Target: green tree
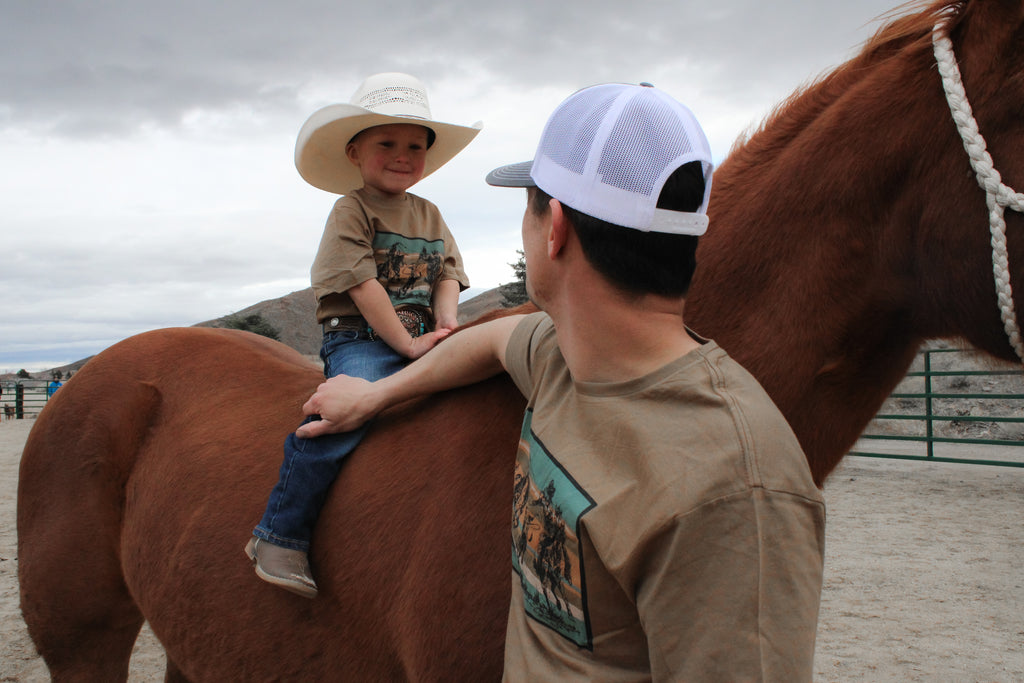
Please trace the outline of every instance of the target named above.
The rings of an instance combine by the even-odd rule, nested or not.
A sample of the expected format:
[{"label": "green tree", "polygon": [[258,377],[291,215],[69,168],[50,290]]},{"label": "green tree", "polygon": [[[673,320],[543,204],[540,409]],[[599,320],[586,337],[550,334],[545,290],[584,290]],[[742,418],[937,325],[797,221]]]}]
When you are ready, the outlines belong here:
[{"label": "green tree", "polygon": [[20,369],[17,373],[17,377],[24,379],[28,379],[32,377],[31,376],[25,369]]},{"label": "green tree", "polygon": [[526,272],[525,255],[523,250],[517,250],[519,257],[517,261],[509,264],[512,268],[516,279],[512,282],[500,286],[499,291],[502,296],[502,306],[508,308],[514,307],[527,302],[529,299],[526,289]]},{"label": "green tree", "polygon": [[223,322],[223,326],[230,329],[234,329],[252,332],[275,340],[280,340],[280,335],[279,331],[259,314],[252,314],[247,316],[233,315],[227,316]]}]

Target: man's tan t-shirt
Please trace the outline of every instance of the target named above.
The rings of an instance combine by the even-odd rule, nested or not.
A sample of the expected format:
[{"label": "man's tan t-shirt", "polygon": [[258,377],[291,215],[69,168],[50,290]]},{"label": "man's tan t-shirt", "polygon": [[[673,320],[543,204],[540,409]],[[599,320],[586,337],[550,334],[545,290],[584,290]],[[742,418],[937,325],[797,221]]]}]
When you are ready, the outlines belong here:
[{"label": "man's tan t-shirt", "polygon": [[621,383],[574,383],[557,346],[554,329],[546,314],[528,316],[514,331],[505,353],[509,373],[528,400],[515,469],[511,543],[513,590],[506,641],[505,678],[510,681],[810,680],[823,568],[825,506],[794,434],[758,382],[712,341],[645,377]]},{"label": "man's tan t-shirt", "polygon": [[409,192],[398,198],[383,199],[372,196],[360,189],[338,199],[328,219],[311,271],[311,283],[318,302],[317,313],[318,323],[336,316],[360,315],[358,309],[347,292],[353,287],[374,278],[381,282],[395,307],[408,306],[431,307],[433,287],[439,280],[456,279],[463,291],[469,284],[456,242],[435,204]]}]

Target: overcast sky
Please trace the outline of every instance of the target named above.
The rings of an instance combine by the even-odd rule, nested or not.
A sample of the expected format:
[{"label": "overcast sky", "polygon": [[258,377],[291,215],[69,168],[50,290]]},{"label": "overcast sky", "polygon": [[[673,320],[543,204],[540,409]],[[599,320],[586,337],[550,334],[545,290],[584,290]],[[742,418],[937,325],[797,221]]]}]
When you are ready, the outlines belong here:
[{"label": "overcast sky", "polygon": [[425,81],[435,119],[464,125],[483,119],[484,130],[462,154],[412,189],[438,204],[461,247],[475,293],[512,279],[524,198],[522,192],[490,188],[482,178],[494,166],[531,158],[545,118],[560,101],[580,87],[608,81],[651,82],[691,107],[705,127],[717,160],[724,158],[734,140],[797,87],[853,55],[897,0],[718,0],[714,2],[569,0],[508,3],[394,0],[361,3],[300,1],[0,0],[0,313],[0,372],[52,367],[86,357],[134,333],[212,319],[308,286],[309,268],[334,196],[303,183],[293,165],[295,135],[309,114],[328,103],[347,102],[364,77],[380,71],[406,71]]}]

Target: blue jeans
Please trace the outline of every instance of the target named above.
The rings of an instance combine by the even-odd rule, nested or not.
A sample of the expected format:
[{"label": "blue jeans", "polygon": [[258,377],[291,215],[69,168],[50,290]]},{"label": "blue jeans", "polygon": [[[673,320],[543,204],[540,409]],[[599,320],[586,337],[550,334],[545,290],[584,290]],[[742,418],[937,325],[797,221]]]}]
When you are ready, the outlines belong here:
[{"label": "blue jeans", "polygon": [[[299,438],[293,433],[286,438],[278,482],[272,490],[263,517],[253,533],[259,538],[279,546],[308,552],[314,527],[328,490],[339,472],[344,458],[354,450],[368,430],[366,425],[353,431],[307,439]],[[341,374],[358,377],[372,381],[391,375],[401,369],[408,361],[382,341],[371,341],[365,332],[333,331],[325,333],[320,355],[325,365],[325,376],[329,378]],[[303,424],[320,418],[310,415]]]}]

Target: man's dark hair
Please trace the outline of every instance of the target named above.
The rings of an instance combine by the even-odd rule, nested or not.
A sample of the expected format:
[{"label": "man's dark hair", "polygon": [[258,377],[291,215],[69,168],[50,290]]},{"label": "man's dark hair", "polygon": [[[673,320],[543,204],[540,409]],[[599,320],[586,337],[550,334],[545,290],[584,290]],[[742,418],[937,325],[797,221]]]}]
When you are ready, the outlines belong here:
[{"label": "man's dark hair", "polygon": [[[627,293],[639,295],[650,294],[674,297],[686,295],[696,266],[695,254],[698,242],[697,236],[641,231],[612,224],[580,212],[563,203],[563,209],[580,240],[585,257],[598,272]],[[679,167],[666,181],[658,200],[657,208],[695,213],[703,201],[705,186],[701,161],[694,161]],[[544,215],[549,209],[550,197],[538,187],[531,194],[530,210],[536,215]]]}]

